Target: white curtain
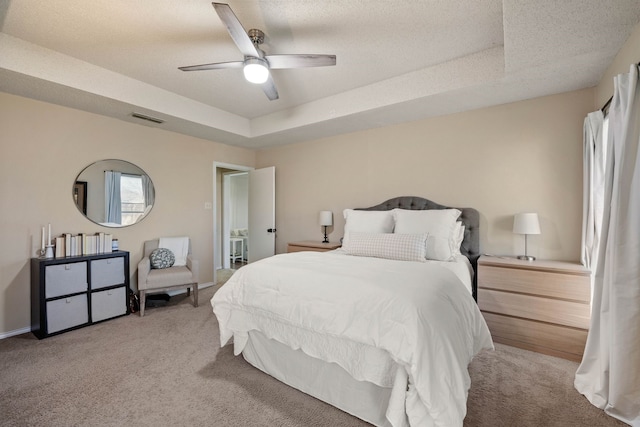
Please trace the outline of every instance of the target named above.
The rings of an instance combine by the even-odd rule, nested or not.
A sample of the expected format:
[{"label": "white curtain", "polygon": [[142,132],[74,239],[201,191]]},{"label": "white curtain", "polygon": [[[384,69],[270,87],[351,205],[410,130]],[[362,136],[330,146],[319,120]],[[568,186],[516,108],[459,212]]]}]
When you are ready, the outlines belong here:
[{"label": "white curtain", "polygon": [[592,268],[594,279],[591,325],[582,362],[577,371],[574,384],[577,390],[586,396],[590,402],[612,416],[635,427],[640,427],[640,149],[640,88],[638,84],[638,67],[633,65],[629,73],[616,76],[614,80],[614,93],[609,114],[608,144],[604,185],[604,198],[601,241],[597,262]]},{"label": "white curtain", "polygon": [[587,268],[592,269],[597,263],[597,255],[600,243],[603,210],[604,204],[605,143],[603,138],[604,114],[599,110],[590,114],[585,118],[583,130],[584,139],[583,156],[584,165],[583,170],[583,216],[582,239],[582,250],[581,261]]},{"label": "white curtain", "polygon": [[144,195],[145,209],[149,206],[152,206],[155,198],[154,189],[151,179],[146,175],[141,175],[143,195]]},{"label": "white curtain", "polygon": [[121,173],[113,171],[105,171],[105,222],[110,223],[121,224],[121,191],[120,189]]}]

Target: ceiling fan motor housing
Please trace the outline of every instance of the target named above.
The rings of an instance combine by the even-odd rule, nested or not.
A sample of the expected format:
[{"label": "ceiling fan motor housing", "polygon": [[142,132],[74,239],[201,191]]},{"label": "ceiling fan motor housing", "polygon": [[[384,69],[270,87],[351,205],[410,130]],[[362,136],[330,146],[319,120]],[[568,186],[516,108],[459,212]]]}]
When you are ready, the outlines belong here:
[{"label": "ceiling fan motor housing", "polygon": [[265,38],[264,32],[258,29],[249,29],[247,33],[254,45],[259,45],[263,43],[264,41],[264,36]]}]

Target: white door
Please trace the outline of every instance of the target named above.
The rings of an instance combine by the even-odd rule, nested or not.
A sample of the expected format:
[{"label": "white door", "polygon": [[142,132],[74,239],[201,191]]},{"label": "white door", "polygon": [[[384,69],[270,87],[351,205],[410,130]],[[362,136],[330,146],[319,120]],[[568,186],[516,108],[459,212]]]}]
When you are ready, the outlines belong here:
[{"label": "white door", "polygon": [[275,166],[266,168],[249,171],[249,215],[248,262],[250,263],[271,256],[275,255],[275,240],[276,236],[275,221]]}]

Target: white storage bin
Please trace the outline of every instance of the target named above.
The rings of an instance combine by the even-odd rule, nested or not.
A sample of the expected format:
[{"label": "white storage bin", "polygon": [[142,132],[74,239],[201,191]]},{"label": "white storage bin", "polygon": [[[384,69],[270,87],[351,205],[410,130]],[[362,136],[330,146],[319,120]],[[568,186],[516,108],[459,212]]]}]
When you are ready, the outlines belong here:
[{"label": "white storage bin", "polygon": [[45,297],[49,298],[81,292],[86,292],[88,288],[87,281],[87,266],[86,262],[76,262],[74,263],[51,265],[45,267]]},{"label": "white storage bin", "polygon": [[87,294],[83,294],[46,302],[47,312],[47,332],[49,334],[88,323],[88,305]]},{"label": "white storage bin", "polygon": [[125,283],[124,264],[124,257],[113,257],[115,258],[110,258],[94,260],[91,261],[91,289],[97,289],[117,285]]},{"label": "white storage bin", "polygon": [[118,288],[97,292],[91,293],[92,309],[92,322],[96,322],[118,316],[126,314],[127,310],[127,297],[125,287],[120,287]]}]

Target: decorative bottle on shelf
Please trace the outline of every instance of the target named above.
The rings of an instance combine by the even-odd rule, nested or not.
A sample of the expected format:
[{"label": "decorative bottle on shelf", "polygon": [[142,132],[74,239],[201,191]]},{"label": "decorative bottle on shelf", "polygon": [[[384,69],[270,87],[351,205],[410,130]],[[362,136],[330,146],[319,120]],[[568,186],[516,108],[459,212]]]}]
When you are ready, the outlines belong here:
[{"label": "decorative bottle on shelf", "polygon": [[54,246],[52,245],[46,245],[44,256],[46,258],[54,258]]},{"label": "decorative bottle on shelf", "polygon": [[119,250],[119,244],[117,239],[113,239],[112,242],[112,251],[114,252]]}]

